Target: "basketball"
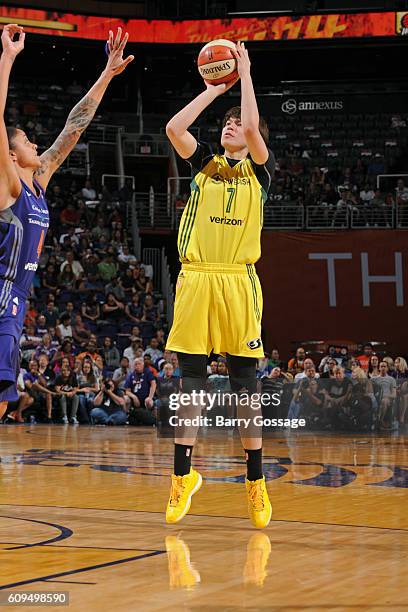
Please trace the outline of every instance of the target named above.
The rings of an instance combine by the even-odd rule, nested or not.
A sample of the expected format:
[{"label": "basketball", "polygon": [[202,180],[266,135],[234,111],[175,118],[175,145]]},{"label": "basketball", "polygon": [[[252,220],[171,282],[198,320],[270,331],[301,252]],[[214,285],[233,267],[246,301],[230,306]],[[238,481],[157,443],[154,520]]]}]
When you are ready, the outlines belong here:
[{"label": "basketball", "polygon": [[223,83],[227,83],[233,80],[238,76],[237,69],[236,60],[233,54],[233,50],[235,50],[235,43],[225,39],[217,39],[206,44],[200,51],[197,62],[199,72],[205,82],[213,85],[217,85]]}]

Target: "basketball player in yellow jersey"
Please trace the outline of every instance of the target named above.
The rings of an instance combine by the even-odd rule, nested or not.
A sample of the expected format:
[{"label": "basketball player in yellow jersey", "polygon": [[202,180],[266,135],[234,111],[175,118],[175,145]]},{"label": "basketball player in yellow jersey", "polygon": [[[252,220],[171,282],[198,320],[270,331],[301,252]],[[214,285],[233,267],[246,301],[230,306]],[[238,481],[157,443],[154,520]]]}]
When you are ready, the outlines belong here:
[{"label": "basketball player in yellow jersey", "polygon": [[[177,283],[174,321],[166,347],[178,353],[181,370],[183,394],[197,392],[205,388],[207,358],[211,351],[226,354],[232,391],[239,396],[238,415],[252,418],[255,414],[243,399],[256,392],[256,359],[264,356],[261,338],[262,292],[254,265],[260,256],[260,238],[263,216],[263,208],[274,170],[274,157],[268,146],[268,131],[265,121],[260,119],[251,77],[248,53],[243,43],[238,43],[235,52],[241,84],[241,106],[229,110],[224,118],[221,139],[224,155],[213,155],[207,146],[197,141],[188,129],[205,108],[234,84],[210,86],[170,120],[166,128],[167,135],[180,156],[188,161],[192,168],[191,196],[184,211],[179,230],[178,247],[182,267]],[[192,496],[202,485],[201,475],[191,468],[191,458],[198,427],[176,427],[174,471],[166,514],[167,523],[177,523],[189,510]],[[249,516],[256,527],[264,527],[269,523],[272,511],[262,471],[262,426],[239,429],[248,467],[246,484]],[[189,407],[180,407],[177,413],[178,419],[194,416],[193,401]]]}]

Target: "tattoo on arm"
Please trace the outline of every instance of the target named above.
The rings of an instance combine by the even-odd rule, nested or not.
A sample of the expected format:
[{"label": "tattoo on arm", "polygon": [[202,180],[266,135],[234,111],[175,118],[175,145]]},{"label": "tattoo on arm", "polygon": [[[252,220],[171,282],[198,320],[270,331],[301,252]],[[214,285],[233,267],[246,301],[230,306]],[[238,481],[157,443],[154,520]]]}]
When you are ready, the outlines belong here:
[{"label": "tattoo on arm", "polygon": [[52,145],[41,157],[42,162],[41,167],[37,170],[36,175],[40,176],[48,172],[51,166],[54,169],[61,165],[78,141],[81,135],[89,125],[93,118],[99,102],[86,96],[72,109],[67,119],[64,129]]}]

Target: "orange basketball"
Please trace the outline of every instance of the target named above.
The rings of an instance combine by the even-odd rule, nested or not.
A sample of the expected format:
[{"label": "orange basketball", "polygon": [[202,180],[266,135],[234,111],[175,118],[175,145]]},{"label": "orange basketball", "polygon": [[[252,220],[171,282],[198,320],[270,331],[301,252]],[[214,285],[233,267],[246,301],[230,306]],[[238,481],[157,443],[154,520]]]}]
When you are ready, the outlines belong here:
[{"label": "orange basketball", "polygon": [[237,70],[236,60],[231,50],[237,48],[234,43],[225,39],[218,39],[207,43],[201,50],[199,54],[197,63],[199,72],[205,82],[215,85],[228,82],[235,79],[238,75]]}]

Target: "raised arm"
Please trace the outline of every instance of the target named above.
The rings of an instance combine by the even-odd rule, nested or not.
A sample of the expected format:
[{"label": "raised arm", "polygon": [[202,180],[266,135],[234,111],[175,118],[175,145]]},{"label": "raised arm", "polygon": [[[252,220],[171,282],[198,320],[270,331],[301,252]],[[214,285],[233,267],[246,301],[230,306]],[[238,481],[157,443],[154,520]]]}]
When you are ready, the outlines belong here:
[{"label": "raised arm", "polygon": [[[21,189],[21,184],[16,170],[10,156],[9,149],[9,144],[4,115],[7,97],[10,73],[15,59],[20,52],[24,49],[24,41],[25,35],[22,28],[15,24],[12,24],[4,26],[1,38],[3,52],[0,59],[0,165],[1,169],[0,176],[0,211],[10,206],[20,193]],[[14,36],[18,34],[19,36],[18,41],[13,41]]]},{"label": "raised arm", "polygon": [[206,89],[195,98],[172,118],[166,125],[166,133],[177,152],[183,159],[187,159],[195,153],[197,146],[197,142],[194,136],[187,129],[194,123],[197,118],[216,98],[224,93],[228,90],[239,80],[237,79],[227,84],[214,85],[206,84]]},{"label": "raised arm", "polygon": [[115,40],[112,31],[109,32],[109,56],[106,67],[99,78],[89,91],[70,112],[63,130],[49,149],[40,156],[41,166],[36,173],[37,180],[45,190],[51,177],[73,149],[82,134],[91,122],[111,80],[115,76],[123,72],[129,63],[135,58],[132,54],[123,60],[123,54],[128,38],[127,32],[121,40],[122,31],[119,27]]},{"label": "raised arm", "polygon": [[239,75],[241,79],[241,122],[250,155],[254,162],[260,165],[265,164],[269,156],[269,152],[259,130],[259,114],[250,71],[250,62],[248,52],[245,47],[244,43],[237,42],[235,56],[237,60],[237,67]]}]

